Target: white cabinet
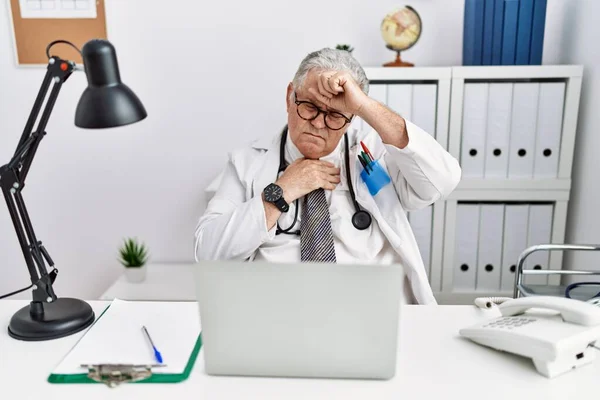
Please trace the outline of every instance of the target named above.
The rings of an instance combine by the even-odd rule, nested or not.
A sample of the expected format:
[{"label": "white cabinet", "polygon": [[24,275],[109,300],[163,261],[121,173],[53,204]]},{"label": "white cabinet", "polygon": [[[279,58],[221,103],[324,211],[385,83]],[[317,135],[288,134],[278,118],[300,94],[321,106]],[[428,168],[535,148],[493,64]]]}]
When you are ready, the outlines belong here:
[{"label": "white cabinet", "polygon": [[[544,243],[564,243],[567,210],[571,186],[571,173],[583,67],[568,66],[473,66],[409,68],[366,68],[366,72],[378,100],[425,129],[460,162],[463,172],[462,180],[452,194],[421,213],[409,213],[409,218],[425,263],[431,286],[439,303],[470,303],[478,296],[512,296],[515,266],[519,254],[529,246]],[[525,268],[562,269],[562,252],[539,253],[539,259],[530,256]],[[559,285],[558,276],[544,277],[526,283]]]}]

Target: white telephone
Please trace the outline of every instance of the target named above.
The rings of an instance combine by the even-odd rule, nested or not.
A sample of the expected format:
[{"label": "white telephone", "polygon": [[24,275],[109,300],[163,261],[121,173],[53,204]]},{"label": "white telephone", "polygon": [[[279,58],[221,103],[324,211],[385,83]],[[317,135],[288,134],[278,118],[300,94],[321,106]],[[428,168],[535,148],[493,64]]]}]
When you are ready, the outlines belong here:
[{"label": "white telephone", "polygon": [[600,307],[582,301],[566,298],[546,296],[534,296],[508,300],[497,307],[503,316],[459,331],[461,335],[477,343],[496,349],[532,358],[537,371],[549,379],[563,373],[590,363],[594,360],[596,349],[592,348],[600,338]]}]

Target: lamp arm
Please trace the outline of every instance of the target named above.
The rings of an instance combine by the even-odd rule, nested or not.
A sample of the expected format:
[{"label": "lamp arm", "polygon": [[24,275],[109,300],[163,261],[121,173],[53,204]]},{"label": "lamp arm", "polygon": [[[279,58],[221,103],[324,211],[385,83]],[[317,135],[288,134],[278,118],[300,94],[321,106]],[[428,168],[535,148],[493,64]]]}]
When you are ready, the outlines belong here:
[{"label": "lamp arm", "polygon": [[[56,268],[49,274],[46,267],[45,260],[51,266],[55,265],[48,252],[37,238],[33,229],[22,194],[28,172],[40,142],[45,134],[45,129],[63,83],[70,75],[74,68],[74,63],[62,60],[57,57],[52,57],[49,62],[47,71],[14,155],[10,162],[0,168],[0,187],[5,198],[12,221],[28,268],[32,284],[34,285],[33,298],[33,303],[51,302],[57,299],[52,286],[57,273]],[[54,85],[45,106],[37,128],[32,134],[32,130],[52,81]],[[41,307],[32,308],[32,312],[44,313]]]}]

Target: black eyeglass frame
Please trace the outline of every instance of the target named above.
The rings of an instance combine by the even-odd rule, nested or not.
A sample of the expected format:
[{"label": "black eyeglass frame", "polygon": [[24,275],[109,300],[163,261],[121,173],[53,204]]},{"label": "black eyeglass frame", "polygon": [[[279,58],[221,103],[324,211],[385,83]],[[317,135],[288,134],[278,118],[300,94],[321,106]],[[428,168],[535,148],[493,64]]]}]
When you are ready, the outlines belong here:
[{"label": "black eyeglass frame", "polygon": [[[303,119],[308,121],[312,121],[319,117],[320,114],[324,114],[324,122],[328,129],[336,131],[343,129],[346,125],[351,123],[353,116],[349,118],[339,112],[334,111],[332,112],[323,110],[318,107],[313,103],[308,101],[301,101],[297,100],[296,94],[294,91],[294,101],[297,106],[297,113],[299,117]],[[307,104],[313,107],[317,110],[317,114],[312,118],[305,118],[300,114],[299,107],[302,104]],[[345,123],[341,127],[337,128],[331,128],[327,123],[327,115],[339,116],[345,120]]]}]

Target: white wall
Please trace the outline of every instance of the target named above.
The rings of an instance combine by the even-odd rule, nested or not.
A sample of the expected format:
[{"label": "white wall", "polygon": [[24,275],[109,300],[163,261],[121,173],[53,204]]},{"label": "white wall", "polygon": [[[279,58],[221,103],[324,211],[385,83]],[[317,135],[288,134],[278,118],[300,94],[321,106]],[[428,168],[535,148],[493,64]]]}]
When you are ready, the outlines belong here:
[{"label": "white wall", "polygon": [[[203,189],[224,165],[228,151],[254,138],[278,132],[285,123],[285,89],[299,62],[310,51],[346,42],[356,47],[354,54],[364,66],[378,66],[393,59],[394,54],[385,48],[378,29],[384,14],[403,2],[384,0],[372,2],[362,0],[282,2],[259,0],[248,2],[203,2],[192,0],[151,1],[147,0],[106,0],[109,39],[117,49],[123,80],[141,97],[150,115],[143,123],[113,130],[85,131],[73,127],[74,108],[86,81],[82,73],[72,76],[64,87],[31,170],[24,194],[36,232],[54,259],[60,272],[55,288],[60,296],[97,297],[120,272],[115,253],[123,236],[138,236],[148,244],[154,261],[193,261],[193,229],[204,205]],[[44,73],[43,69],[15,67],[8,7],[0,7],[0,164],[6,163],[14,151]],[[462,56],[462,21],[464,0],[414,0],[409,3],[419,11],[424,22],[423,35],[416,46],[402,56],[418,66],[460,65]],[[0,207],[0,294],[28,285],[28,275],[6,207]],[[573,1],[549,0],[544,58],[544,63],[553,64],[564,61],[565,51],[560,35],[574,31],[564,23],[563,14]],[[574,218],[586,218],[580,207]],[[587,168],[579,162],[577,168],[580,173]],[[588,199],[585,206],[593,210],[593,203]],[[29,298],[28,292],[16,298]]]}]

